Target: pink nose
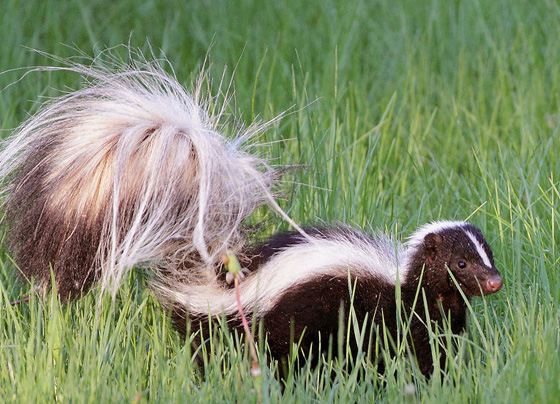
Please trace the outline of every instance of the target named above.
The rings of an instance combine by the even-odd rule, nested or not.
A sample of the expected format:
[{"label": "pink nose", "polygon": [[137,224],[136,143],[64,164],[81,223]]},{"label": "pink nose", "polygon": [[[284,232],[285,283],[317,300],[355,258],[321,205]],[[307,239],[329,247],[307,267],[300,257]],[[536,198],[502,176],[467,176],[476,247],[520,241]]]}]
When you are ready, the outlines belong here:
[{"label": "pink nose", "polygon": [[494,293],[500,290],[503,284],[501,276],[497,275],[493,275],[488,279],[486,280],[485,287],[485,292],[489,294]]}]

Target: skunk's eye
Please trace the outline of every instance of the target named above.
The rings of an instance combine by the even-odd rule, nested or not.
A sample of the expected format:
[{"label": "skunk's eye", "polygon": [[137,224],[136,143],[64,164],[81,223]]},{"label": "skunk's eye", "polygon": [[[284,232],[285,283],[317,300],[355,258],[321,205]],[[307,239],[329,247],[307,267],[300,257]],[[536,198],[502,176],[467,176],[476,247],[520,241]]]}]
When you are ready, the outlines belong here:
[{"label": "skunk's eye", "polygon": [[467,265],[465,261],[461,260],[457,262],[459,263],[457,264],[459,268],[464,269]]}]

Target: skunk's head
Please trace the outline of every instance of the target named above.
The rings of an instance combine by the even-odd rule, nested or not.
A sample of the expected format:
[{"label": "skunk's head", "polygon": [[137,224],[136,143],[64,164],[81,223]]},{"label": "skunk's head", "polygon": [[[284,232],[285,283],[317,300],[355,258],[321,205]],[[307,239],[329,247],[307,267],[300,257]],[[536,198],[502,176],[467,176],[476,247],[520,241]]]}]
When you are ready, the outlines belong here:
[{"label": "skunk's head", "polygon": [[408,242],[410,257],[408,263],[411,273],[415,272],[414,269],[424,268],[425,283],[437,287],[442,287],[446,284],[451,287],[455,285],[448,271],[449,270],[467,296],[475,296],[491,294],[500,290],[502,286],[502,279],[494,263],[492,251],[479,229],[467,222],[434,222],[420,228],[412,235]]}]

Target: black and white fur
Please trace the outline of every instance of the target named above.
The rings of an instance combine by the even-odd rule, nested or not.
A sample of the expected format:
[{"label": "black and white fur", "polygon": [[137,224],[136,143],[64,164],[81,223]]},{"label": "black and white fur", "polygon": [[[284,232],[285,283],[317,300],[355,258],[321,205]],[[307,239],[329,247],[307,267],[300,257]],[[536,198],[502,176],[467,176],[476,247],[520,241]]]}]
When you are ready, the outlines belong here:
[{"label": "black and white fur", "polygon": [[[259,128],[252,127],[230,140],[219,133],[217,117],[211,117],[197,89],[193,96],[156,64],[142,63],[117,71],[73,65],[69,69],[88,77],[88,87],[51,101],[19,127],[0,152],[0,176],[3,180],[8,243],[22,274],[46,290],[53,272],[58,291],[63,298],[75,297],[87,290],[97,279],[114,292],[128,270],[139,265],[151,271],[150,286],[164,306],[173,310],[177,326],[184,331],[186,319],[204,324],[212,317],[227,316],[235,328],[237,313],[234,291],[223,279],[222,257],[227,251],[237,254],[248,272],[241,284],[241,303],[254,322],[262,320],[273,356],[280,359],[289,352],[293,340],[301,340],[304,350],[321,335],[337,335],[339,307],[350,307],[349,278],[356,286],[353,305],[360,320],[368,316],[376,326],[383,321],[390,333],[397,333],[395,287],[400,283],[404,311],[415,311],[411,339],[423,373],[429,373],[433,367],[423,308],[412,308],[412,301],[420,287],[425,293],[432,322],[442,318],[440,309],[452,315],[452,331],[459,333],[465,328],[465,304],[447,268],[467,297],[496,292],[502,285],[489,247],[479,230],[466,222],[436,222],[418,229],[404,246],[383,235],[371,235],[343,226],[301,229],[286,216],[274,201],[271,189],[276,174],[265,161],[247,152],[247,142]],[[296,228],[297,232],[273,235],[267,242],[256,246],[247,245],[242,224],[247,216],[263,203],[268,203]]]},{"label": "black and white fur", "polygon": [[0,176],[3,180],[5,220],[9,227],[7,241],[22,274],[43,289],[49,286],[52,270],[59,292],[63,298],[79,295],[100,279],[104,287],[115,291],[128,270],[137,265],[153,269],[154,281],[165,284],[179,282],[204,283],[214,278],[214,271],[226,250],[237,251],[243,243],[242,222],[259,206],[267,202],[298,229],[277,205],[271,189],[276,172],[263,160],[248,152],[249,140],[263,128],[255,124],[228,139],[219,132],[220,116],[211,116],[207,110],[209,100],[202,97],[199,85],[191,95],[172,77],[166,74],[158,64],[139,62],[117,70],[73,65],[63,69],[79,73],[88,81],[86,87],[50,101],[36,114],[23,123],[5,143],[0,156]]}]

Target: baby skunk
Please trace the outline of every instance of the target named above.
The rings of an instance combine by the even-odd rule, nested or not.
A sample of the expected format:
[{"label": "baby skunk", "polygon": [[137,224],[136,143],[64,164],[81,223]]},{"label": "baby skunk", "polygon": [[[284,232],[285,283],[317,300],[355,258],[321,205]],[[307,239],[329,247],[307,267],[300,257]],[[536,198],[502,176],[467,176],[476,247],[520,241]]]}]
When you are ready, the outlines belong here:
[{"label": "baby skunk", "polygon": [[[208,100],[203,100],[198,89],[191,95],[156,63],[137,63],[126,69],[115,70],[74,65],[65,68],[83,75],[89,81],[86,87],[53,100],[19,127],[0,152],[0,175],[2,179],[7,239],[21,275],[47,290],[53,273],[58,292],[64,300],[81,295],[97,280],[114,293],[128,270],[134,267],[146,267],[151,273],[150,286],[163,305],[173,311],[178,330],[185,331],[185,319],[207,324],[209,318],[227,316],[234,328],[238,322],[233,288],[223,281],[222,258],[227,251],[238,255],[249,272],[241,284],[241,301],[247,313],[252,313],[252,321],[263,321],[273,357],[281,358],[288,354],[293,340],[300,341],[305,351],[321,334],[337,336],[339,307],[351,307],[349,282],[356,285],[353,306],[360,321],[367,317],[376,325],[384,324],[395,340],[397,336],[395,286],[400,283],[403,310],[412,315],[411,340],[422,371],[428,375],[433,367],[426,321],[426,309],[432,321],[439,322],[450,313],[453,333],[465,329],[465,304],[457,285],[467,297],[497,292],[502,284],[489,247],[479,230],[465,222],[437,222],[420,228],[404,247],[381,235],[371,236],[346,227],[299,229],[277,205],[271,191],[276,174],[265,161],[247,152],[250,139],[260,128],[254,125],[230,139],[218,133],[219,119],[208,114]],[[260,246],[247,245],[242,223],[260,205],[267,203],[293,225],[295,232],[276,235]],[[425,293],[427,305],[413,303],[420,289]]]},{"label": "baby skunk", "polygon": [[[328,336],[334,337],[334,348],[338,342],[339,312],[341,304],[348,316],[348,309],[352,303],[359,324],[363,324],[367,316],[371,324],[380,328],[384,325],[393,341],[397,341],[397,319],[396,282],[400,284],[403,312],[411,319],[410,332],[407,336],[413,347],[422,373],[429,375],[434,370],[428,330],[426,310],[431,321],[443,328],[443,320],[449,315],[454,335],[464,331],[466,323],[466,304],[457,285],[467,298],[496,292],[502,287],[502,280],[494,264],[492,251],[479,230],[467,222],[440,221],[425,225],[415,232],[404,246],[380,234],[370,235],[348,227],[314,228],[306,229],[307,238],[296,232],[272,236],[266,243],[254,248],[246,254],[249,273],[241,284],[241,300],[246,311],[253,313],[253,321],[262,321],[272,356],[280,360],[289,355],[293,342],[299,342],[303,352],[308,352],[312,343],[316,348],[322,335],[323,347]],[[185,330],[185,318],[206,328],[210,316],[225,316],[233,326],[239,326],[233,290],[209,285],[178,284],[159,293],[168,304],[175,306],[174,319],[179,330]],[[445,363],[445,352],[440,357],[442,368]],[[425,294],[427,305],[423,305],[423,297],[419,290]]]}]

